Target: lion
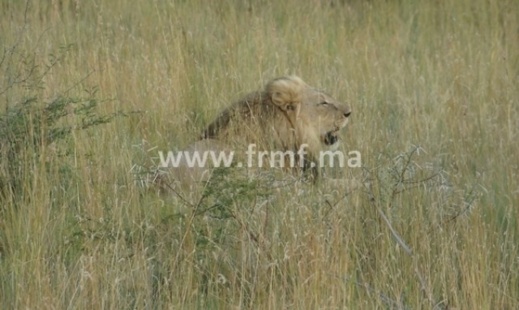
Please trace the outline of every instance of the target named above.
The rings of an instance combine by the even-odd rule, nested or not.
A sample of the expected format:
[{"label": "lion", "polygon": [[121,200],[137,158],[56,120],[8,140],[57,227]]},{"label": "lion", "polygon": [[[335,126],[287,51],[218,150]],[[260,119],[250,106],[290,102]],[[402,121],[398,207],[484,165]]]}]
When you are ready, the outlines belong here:
[{"label": "lion", "polygon": [[[352,111],[348,105],[340,103],[329,95],[306,84],[299,76],[286,76],[274,79],[268,82],[264,89],[250,93],[240,100],[224,110],[204,130],[198,141],[188,147],[184,153],[204,152],[208,151],[219,152],[231,152],[243,154],[250,150],[252,144],[257,154],[268,154],[268,151],[283,152],[286,161],[290,152],[298,157],[295,166],[293,157],[287,170],[304,173],[309,172],[312,178],[318,178],[320,169],[314,165],[321,151],[337,148],[340,140],[339,133],[348,123]],[[207,173],[208,169],[187,168],[184,162],[180,170],[177,169],[178,177],[184,181],[186,173],[190,182],[199,180]],[[302,154],[304,150],[304,159]]]}]

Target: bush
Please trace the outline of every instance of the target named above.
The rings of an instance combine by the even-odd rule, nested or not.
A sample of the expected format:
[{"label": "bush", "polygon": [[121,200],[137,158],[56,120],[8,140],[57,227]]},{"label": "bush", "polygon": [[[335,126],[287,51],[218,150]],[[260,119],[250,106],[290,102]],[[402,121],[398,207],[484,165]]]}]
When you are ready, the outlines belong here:
[{"label": "bush", "polygon": [[74,130],[84,130],[98,125],[107,123],[122,113],[117,113],[106,115],[100,115],[96,110],[100,101],[95,88],[86,91],[87,96],[78,96],[70,95],[71,89],[55,95],[53,99],[44,99],[41,90],[44,86],[43,78],[50,73],[52,68],[62,61],[72,46],[61,47],[57,52],[49,55],[44,68],[40,68],[35,55],[20,50],[17,42],[11,46],[3,48],[4,52],[0,59],[0,73],[4,78],[0,80],[0,106],[4,108],[0,115],[0,202],[15,197],[23,196],[24,186],[31,184],[27,178],[31,176],[31,170],[34,164],[41,160],[42,150],[48,147],[55,148],[58,141],[66,140]]}]

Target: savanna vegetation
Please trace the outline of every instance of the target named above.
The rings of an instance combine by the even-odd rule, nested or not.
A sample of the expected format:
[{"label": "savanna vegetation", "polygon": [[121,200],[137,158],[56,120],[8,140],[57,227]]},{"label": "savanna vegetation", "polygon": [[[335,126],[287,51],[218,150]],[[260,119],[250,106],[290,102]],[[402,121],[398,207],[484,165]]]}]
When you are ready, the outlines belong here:
[{"label": "savanna vegetation", "polygon": [[[76,1],[72,0],[30,1],[0,0],[0,309],[177,309],[181,308],[336,309],[516,309],[519,305],[519,2],[514,0],[402,1],[335,0],[329,1],[243,1],[233,0],[211,1]],[[300,182],[274,183],[268,179],[232,179],[218,172],[199,198],[159,194],[152,184],[159,150],[179,150],[195,140],[203,129],[225,106],[274,77],[294,73],[352,107],[351,123],[342,135],[342,150],[362,153],[362,168],[335,168],[329,173],[336,178],[357,180],[365,186],[355,189]]]}]

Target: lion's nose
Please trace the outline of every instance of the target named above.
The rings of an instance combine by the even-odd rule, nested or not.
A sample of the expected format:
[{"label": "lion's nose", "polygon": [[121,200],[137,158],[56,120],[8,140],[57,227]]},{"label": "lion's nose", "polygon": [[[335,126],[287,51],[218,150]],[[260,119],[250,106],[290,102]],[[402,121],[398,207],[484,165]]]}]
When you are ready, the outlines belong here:
[{"label": "lion's nose", "polygon": [[349,117],[351,113],[351,111],[347,111],[349,112],[345,112],[344,115],[345,117]]}]

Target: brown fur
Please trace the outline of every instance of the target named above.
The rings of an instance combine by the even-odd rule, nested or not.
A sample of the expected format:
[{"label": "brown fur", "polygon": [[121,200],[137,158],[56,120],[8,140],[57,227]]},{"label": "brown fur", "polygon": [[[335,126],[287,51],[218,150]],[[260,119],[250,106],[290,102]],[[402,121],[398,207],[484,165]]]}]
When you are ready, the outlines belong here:
[{"label": "brown fur", "polygon": [[[244,154],[247,150],[248,145],[255,144],[257,151],[292,151],[296,153],[303,144],[307,145],[305,149],[308,153],[305,163],[309,160],[313,161],[319,157],[319,152],[336,146],[338,141],[338,132],[346,126],[351,110],[347,105],[341,104],[328,95],[309,86],[298,77],[294,76],[276,78],[269,82],[263,90],[251,93],[225,110],[210,124],[205,129],[200,139],[188,147],[186,151],[190,153],[207,151],[226,152],[233,150],[235,154]],[[210,177],[212,169],[207,168],[189,167],[185,163],[179,167],[174,169],[173,180],[161,178],[161,182],[166,182],[171,189],[170,184],[175,183],[186,189],[193,190],[192,186]],[[312,175],[317,177],[319,173],[317,168],[311,168]],[[299,165],[293,169],[300,170]]]},{"label": "brown fur", "polygon": [[327,149],[334,144],[331,140],[339,139],[336,133],[346,125],[351,111],[349,107],[339,103],[328,95],[309,86],[297,76],[289,76],[272,80],[266,86],[264,90],[251,93],[221,113],[205,130],[202,136],[203,139],[215,139],[233,145],[243,146],[253,143],[257,144],[259,149],[282,151],[298,151],[302,144],[307,144],[310,155],[316,158],[319,151]]}]

